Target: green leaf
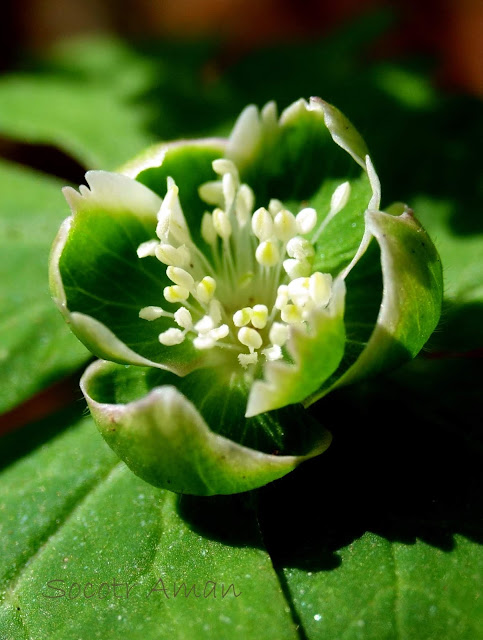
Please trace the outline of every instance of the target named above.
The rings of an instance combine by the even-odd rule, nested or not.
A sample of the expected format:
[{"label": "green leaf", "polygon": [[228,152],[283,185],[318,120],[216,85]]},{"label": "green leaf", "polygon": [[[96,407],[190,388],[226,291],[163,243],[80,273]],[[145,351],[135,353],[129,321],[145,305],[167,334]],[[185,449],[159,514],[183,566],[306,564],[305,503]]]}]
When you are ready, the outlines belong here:
[{"label": "green leaf", "polygon": [[341,566],[331,571],[310,572],[294,569],[285,569],[288,586],[307,638],[337,638],[341,640],[392,640],[396,638],[416,638],[426,640],[440,637],[449,640],[469,640],[480,636],[482,629],[479,620],[483,611],[477,595],[480,584],[482,566],[475,566],[475,544],[461,536],[456,536],[455,549],[451,554],[421,541],[408,545],[368,533],[337,553]]},{"label": "green leaf", "polygon": [[62,185],[58,181],[27,170],[0,163],[0,239],[2,256],[0,267],[0,412],[6,411],[62,376],[71,372],[87,360],[89,354],[70,332],[64,321],[52,302],[48,288],[47,262],[51,243],[63,215],[64,205],[60,189]]},{"label": "green leaf", "polygon": [[[89,637],[94,630],[104,638],[112,637],[113,629],[133,640],[158,640],[162,638],[230,638],[248,640],[259,638],[261,624],[268,640],[296,640],[298,636],[276,574],[265,551],[258,547],[258,533],[241,502],[225,511],[239,526],[240,540],[248,534],[251,545],[227,546],[219,541],[202,536],[182,518],[177,495],[154,488],[138,479],[121,463],[116,464],[111,451],[102,441],[90,419],[84,419],[35,451],[5,469],[0,476],[0,526],[2,530],[0,632],[3,638],[49,637],[55,640],[71,640]],[[196,592],[186,596],[193,584]],[[10,542],[13,534],[17,544]]]},{"label": "green leaf", "polygon": [[330,435],[299,406],[246,419],[245,415],[247,391],[242,374],[236,378],[232,376],[229,385],[215,368],[198,370],[182,379],[169,373],[134,367],[127,368],[111,363],[99,361],[88,368],[81,382],[81,387],[97,425],[106,441],[135,474],[154,485],[182,493],[201,495],[226,494],[250,490],[285,475],[306,459],[322,453],[330,443]]},{"label": "green leaf", "polygon": [[71,155],[88,168],[116,168],[154,141],[146,132],[145,113],[131,103],[121,100],[117,92],[110,89],[108,84],[100,85],[53,76],[10,75],[0,80],[0,133],[8,137],[32,143],[54,145]]}]

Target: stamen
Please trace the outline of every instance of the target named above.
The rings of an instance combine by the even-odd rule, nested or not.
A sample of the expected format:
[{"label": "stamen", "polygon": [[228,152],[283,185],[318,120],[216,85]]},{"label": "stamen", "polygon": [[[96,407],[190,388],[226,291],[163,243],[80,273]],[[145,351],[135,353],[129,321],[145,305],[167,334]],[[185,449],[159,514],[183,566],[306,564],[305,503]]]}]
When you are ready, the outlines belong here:
[{"label": "stamen", "polygon": [[192,276],[185,270],[181,268],[172,266],[168,266],[166,273],[169,279],[176,284],[181,286],[188,290],[192,289],[194,285],[194,280]]},{"label": "stamen", "polygon": [[306,239],[299,236],[295,236],[290,239],[287,244],[287,254],[292,258],[299,260],[303,260],[307,258],[311,258],[314,256],[315,252],[313,245]]},{"label": "stamen", "polygon": [[156,257],[164,264],[183,268],[189,264],[190,260],[190,252],[186,245],[182,245],[176,248],[169,244],[158,243],[155,252]]},{"label": "stamen", "polygon": [[210,276],[206,276],[196,285],[196,297],[200,303],[205,304],[209,303],[211,299],[212,299],[216,289],[216,281]]},{"label": "stamen", "polygon": [[189,290],[182,286],[178,285],[173,285],[164,288],[163,293],[166,300],[171,303],[184,302],[189,296]]},{"label": "stamen", "polygon": [[281,347],[277,345],[273,345],[273,346],[262,350],[262,354],[265,356],[268,361],[274,361],[282,358],[282,352]]},{"label": "stamen", "polygon": [[159,242],[156,240],[150,240],[142,243],[137,249],[137,254],[139,258],[142,258],[150,256],[155,256],[155,252],[157,247],[159,246]]},{"label": "stamen", "polygon": [[289,241],[297,232],[298,229],[295,216],[289,211],[284,209],[278,212],[275,216],[274,220],[275,234],[278,239],[285,243]]},{"label": "stamen", "polygon": [[172,318],[172,314],[163,310],[161,307],[155,306],[149,306],[142,308],[139,312],[139,317],[149,321],[153,321],[161,317],[167,316]]},{"label": "stamen", "polygon": [[311,266],[309,262],[305,260],[289,259],[283,260],[283,267],[287,274],[291,279],[309,276],[311,271]]},{"label": "stamen", "polygon": [[257,261],[261,266],[268,267],[272,267],[279,263],[280,259],[280,253],[278,247],[272,240],[267,240],[260,243],[256,250],[255,255]]},{"label": "stamen", "polygon": [[245,354],[239,354],[238,356],[238,360],[241,366],[246,369],[249,365],[254,364],[256,364],[258,360],[258,353],[256,352],[251,352],[253,353]]},{"label": "stamen", "polygon": [[193,328],[193,323],[191,314],[188,309],[184,307],[180,307],[174,314],[174,319],[177,324],[185,330],[189,330]]},{"label": "stamen", "polygon": [[253,307],[251,317],[251,322],[253,326],[257,329],[262,329],[266,326],[268,317],[268,308],[264,304],[258,304]]},{"label": "stamen", "polygon": [[205,212],[202,218],[201,229],[201,234],[203,239],[210,245],[215,245],[217,237],[217,233],[213,223],[212,215],[208,212]]},{"label": "stamen", "polygon": [[274,322],[270,330],[269,335],[270,342],[276,345],[281,347],[287,342],[289,334],[289,327],[285,324]]},{"label": "stamen", "polygon": [[255,349],[259,349],[262,345],[262,339],[259,333],[254,329],[247,327],[242,327],[238,333],[238,340],[245,346],[249,347],[251,353]]},{"label": "stamen", "polygon": [[228,239],[232,233],[232,227],[228,216],[226,212],[220,208],[216,208],[213,212],[213,224],[217,234],[224,240]]},{"label": "stamen", "polygon": [[288,324],[294,324],[302,322],[303,319],[302,314],[302,310],[298,306],[291,304],[287,304],[281,311],[281,316],[282,320]]},{"label": "stamen", "polygon": [[171,328],[158,335],[160,336],[158,338],[160,343],[166,346],[171,346],[179,344],[183,342],[185,338],[185,334],[179,329]]},{"label": "stamen", "polygon": [[253,232],[257,238],[261,241],[268,240],[273,234],[273,220],[269,212],[265,208],[261,207],[255,211],[252,217],[252,228]]},{"label": "stamen", "polygon": [[248,325],[251,320],[252,314],[252,310],[249,306],[239,310],[233,315],[233,322],[236,327],[242,327]]},{"label": "stamen", "polygon": [[317,214],[314,208],[304,208],[297,214],[296,219],[297,227],[300,234],[304,235],[310,233],[316,225],[317,219]]}]

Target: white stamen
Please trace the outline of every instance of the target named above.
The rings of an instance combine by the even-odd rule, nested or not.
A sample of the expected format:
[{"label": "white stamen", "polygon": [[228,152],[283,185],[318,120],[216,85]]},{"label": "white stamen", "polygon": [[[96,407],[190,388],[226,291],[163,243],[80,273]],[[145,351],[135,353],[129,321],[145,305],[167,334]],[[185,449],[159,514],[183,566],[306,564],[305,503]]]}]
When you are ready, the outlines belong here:
[{"label": "white stamen", "polygon": [[260,243],[256,250],[255,255],[257,261],[261,266],[268,267],[272,267],[279,263],[280,259],[280,253],[278,247],[272,240],[267,240]]},{"label": "white stamen", "polygon": [[260,304],[256,304],[252,309],[251,318],[251,322],[253,326],[257,329],[262,329],[266,326],[268,318],[268,309],[266,305]]},{"label": "white stamen", "polygon": [[236,166],[230,159],[226,158],[222,158],[216,159],[212,162],[213,169],[218,175],[223,176],[226,174],[231,174],[237,181],[238,177],[238,170]]},{"label": "white stamen", "polygon": [[199,335],[193,339],[193,344],[197,349],[201,350],[210,349],[215,345],[215,341],[208,335]]},{"label": "white stamen", "polygon": [[270,330],[269,335],[269,339],[273,344],[281,347],[287,342],[289,334],[289,327],[285,324],[274,322]]},{"label": "white stamen", "polygon": [[277,345],[273,345],[272,347],[266,348],[262,350],[262,354],[265,356],[268,361],[274,361],[282,358],[282,352],[281,347]]},{"label": "white stamen", "polygon": [[195,325],[194,328],[198,333],[202,334],[206,334],[215,328],[215,325],[212,317],[208,315],[204,315]]},{"label": "white stamen", "polygon": [[222,311],[223,309],[221,303],[215,298],[210,301],[209,306],[209,314],[212,318],[215,325],[217,325],[221,322],[222,316]]},{"label": "white stamen", "polygon": [[288,287],[287,285],[279,285],[277,292],[277,297],[274,305],[277,309],[281,310],[288,302],[289,298]]},{"label": "white stamen", "polygon": [[180,307],[174,314],[174,319],[177,324],[184,329],[188,330],[192,329],[193,325],[192,317],[190,311],[184,307]]},{"label": "white stamen", "polygon": [[256,364],[258,360],[258,353],[256,352],[251,352],[253,353],[245,354],[239,354],[238,356],[238,360],[241,366],[246,369],[250,364]]},{"label": "white stamen", "polygon": [[254,205],[255,197],[251,188],[247,184],[243,184],[239,187],[236,202],[236,216],[240,227],[244,227],[250,219]]},{"label": "white stamen", "polygon": [[238,333],[238,340],[245,346],[249,347],[250,351],[254,349],[259,349],[262,345],[262,339],[259,333],[254,329],[247,327],[242,327]]},{"label": "white stamen", "polygon": [[171,314],[165,311],[161,307],[155,306],[149,306],[142,308],[139,312],[139,317],[144,320],[153,321],[161,317],[166,316],[170,316]]},{"label": "white stamen", "polygon": [[188,290],[192,289],[194,285],[194,279],[188,272],[181,268],[172,266],[168,266],[166,273],[169,279],[176,284],[181,286]]},{"label": "white stamen", "polygon": [[273,220],[269,212],[265,208],[261,207],[255,211],[252,217],[252,228],[253,232],[257,238],[261,241],[269,239],[273,234]]},{"label": "white stamen", "polygon": [[309,289],[310,283],[310,279],[307,277],[301,277],[293,280],[289,283],[288,288],[289,293],[290,297],[294,303],[298,306],[304,306],[309,298],[311,293]]},{"label": "white stamen", "polygon": [[346,181],[338,186],[334,191],[331,198],[330,211],[330,215],[334,215],[343,209],[349,200],[351,189],[350,183]]},{"label": "white stamen", "polygon": [[289,259],[283,260],[283,267],[287,274],[291,279],[309,276],[311,271],[311,267],[310,263],[305,260]]},{"label": "white stamen", "polygon": [[173,285],[164,288],[163,294],[166,300],[171,303],[184,302],[189,296],[189,290],[182,286],[178,285]]},{"label": "white stamen", "polygon": [[208,204],[217,206],[221,206],[224,200],[223,191],[223,186],[221,181],[211,181],[203,184],[198,188],[198,193],[201,199]]},{"label": "white stamen", "polygon": [[171,346],[179,344],[183,342],[185,338],[185,334],[179,329],[171,328],[158,335],[158,338],[160,343],[166,346]]},{"label": "white stamen", "polygon": [[217,237],[217,233],[214,226],[212,216],[209,212],[205,212],[202,218],[201,227],[201,234],[203,238],[207,244],[212,245],[216,242]]},{"label": "white stamen", "polygon": [[290,211],[283,209],[276,214],[274,220],[275,234],[280,241],[287,242],[297,233],[297,225],[295,217]]},{"label": "white stamen", "polygon": [[295,305],[291,304],[287,304],[281,311],[281,316],[282,320],[288,324],[293,324],[302,322],[303,318],[301,309]]},{"label": "white stamen", "polygon": [[280,200],[276,199],[271,199],[268,206],[268,209],[271,215],[275,218],[276,214],[280,212],[283,208],[283,204]]},{"label": "white stamen", "polygon": [[316,225],[317,219],[317,214],[314,208],[304,208],[297,214],[296,219],[297,227],[300,234],[306,234],[310,233]]},{"label": "white stamen", "polygon": [[252,314],[252,310],[249,306],[239,310],[234,313],[233,318],[233,322],[236,327],[242,327],[247,325],[251,320]]},{"label": "white stamen", "polygon": [[217,207],[213,212],[213,221],[214,227],[218,235],[223,239],[228,239],[232,233],[232,229],[230,221],[227,213],[223,210]]},{"label": "white stamen", "polygon": [[176,248],[170,244],[162,243],[156,247],[155,254],[158,259],[165,264],[183,268],[188,265],[190,260],[190,253],[188,248],[184,245],[182,245]]},{"label": "white stamen", "polygon": [[209,336],[214,340],[217,341],[222,339],[228,336],[229,332],[229,328],[227,324],[224,324],[220,326],[213,329],[209,332]]},{"label": "white stamen", "polygon": [[295,236],[290,239],[287,244],[287,253],[290,257],[298,260],[302,260],[313,257],[315,253],[313,246],[308,240],[299,236]]},{"label": "white stamen", "polygon": [[230,210],[231,207],[235,198],[237,187],[233,175],[230,173],[226,173],[222,179],[223,192],[225,203],[226,210]]},{"label": "white stamen", "polygon": [[216,289],[216,281],[210,276],[206,276],[196,285],[196,298],[203,304],[207,304],[212,299]]},{"label": "white stamen", "polygon": [[317,306],[324,306],[329,302],[331,294],[332,275],[328,274],[324,274],[320,272],[314,272],[309,279],[309,285],[310,295],[312,299]]},{"label": "white stamen", "polygon": [[137,249],[137,254],[139,258],[142,258],[150,256],[155,256],[155,251],[159,244],[158,240],[150,240],[145,242],[141,243]]}]

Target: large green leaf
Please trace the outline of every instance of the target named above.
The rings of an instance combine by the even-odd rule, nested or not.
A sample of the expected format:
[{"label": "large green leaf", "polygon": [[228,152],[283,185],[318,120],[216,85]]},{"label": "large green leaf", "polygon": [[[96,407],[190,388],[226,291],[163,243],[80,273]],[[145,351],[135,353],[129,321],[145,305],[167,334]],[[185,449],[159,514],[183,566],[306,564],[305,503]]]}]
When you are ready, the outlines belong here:
[{"label": "large green leaf", "polygon": [[60,314],[54,306],[48,288],[48,272],[47,263],[52,239],[64,215],[65,206],[60,189],[62,185],[58,181],[27,170],[0,163],[0,241],[1,247],[0,274],[0,412],[5,411],[79,366],[89,357],[87,352],[70,332]]},{"label": "large green leaf", "polygon": [[115,168],[154,141],[146,132],[146,113],[121,99],[117,92],[109,90],[109,85],[86,84],[85,82],[53,76],[11,75],[0,80],[0,133],[7,137],[32,143],[53,145],[70,154],[88,168]]},{"label": "large green leaf", "polygon": [[[257,639],[263,627],[264,638],[276,640],[294,639],[298,636],[276,574],[267,553],[257,547],[259,535],[253,521],[238,502],[239,514],[225,512],[238,523],[239,544],[228,545],[202,536],[180,516],[178,498],[175,494],[157,489],[136,478],[122,463],[117,463],[90,420],[85,419],[8,468],[1,474],[0,503],[2,599],[0,607],[0,637],[21,640],[28,637],[72,640],[96,635],[108,639],[123,633],[132,640],[174,638],[224,638]],[[193,584],[196,592],[186,596]],[[250,543],[242,544],[247,535]]]}]

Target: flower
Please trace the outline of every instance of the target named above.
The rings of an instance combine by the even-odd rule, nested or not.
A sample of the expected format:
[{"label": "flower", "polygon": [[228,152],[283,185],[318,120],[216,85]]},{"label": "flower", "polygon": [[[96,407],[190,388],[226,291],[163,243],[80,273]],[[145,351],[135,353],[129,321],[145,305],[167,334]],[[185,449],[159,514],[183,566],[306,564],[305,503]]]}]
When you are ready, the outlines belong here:
[{"label": "flower", "polygon": [[51,252],[50,277],[53,297],[73,331],[100,359],[85,371],[80,385],[103,437],[134,472],[150,483],[180,492],[206,495],[250,490],[286,474],[303,461],[324,451],[330,443],[330,434],[304,409],[334,388],[398,364],[419,352],[439,319],[442,292],[440,260],[429,238],[406,206],[398,204],[381,212],[379,181],[362,138],[341,112],[317,98],[296,101],[278,117],[273,102],[260,112],[252,105],[242,112],[228,140],[214,139],[183,141],[152,148],[116,173],[92,170],[85,175],[89,187],[63,189],[73,214],[63,223]]}]

